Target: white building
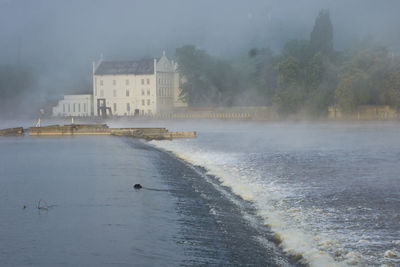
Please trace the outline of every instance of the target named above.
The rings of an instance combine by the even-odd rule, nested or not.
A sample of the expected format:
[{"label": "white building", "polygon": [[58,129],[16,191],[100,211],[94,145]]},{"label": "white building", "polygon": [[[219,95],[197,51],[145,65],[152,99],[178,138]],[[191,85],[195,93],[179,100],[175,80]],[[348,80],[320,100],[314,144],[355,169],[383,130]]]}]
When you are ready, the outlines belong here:
[{"label": "white building", "polygon": [[93,96],[94,116],[100,115],[98,109],[98,100],[105,101],[107,107],[111,108],[112,114],[120,116],[127,116],[137,114],[144,115],[148,115],[171,111],[176,107],[183,107],[187,105],[179,99],[180,89],[179,85],[180,81],[179,74],[177,70],[177,64],[168,60],[164,51],[162,56],[159,60],[155,59],[148,59],[136,61],[105,61],[101,60],[93,63]]},{"label": "white building", "polygon": [[93,113],[93,96],[89,94],[82,94],[78,95],[64,95],[64,99],[58,102],[57,106],[53,107],[52,114],[54,116],[91,116]]}]

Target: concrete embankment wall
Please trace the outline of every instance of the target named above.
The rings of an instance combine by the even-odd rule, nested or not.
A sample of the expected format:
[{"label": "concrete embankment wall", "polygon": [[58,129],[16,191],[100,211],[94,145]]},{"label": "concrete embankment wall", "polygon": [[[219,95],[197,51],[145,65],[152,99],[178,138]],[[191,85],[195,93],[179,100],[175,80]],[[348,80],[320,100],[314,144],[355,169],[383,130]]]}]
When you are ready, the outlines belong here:
[{"label": "concrete embankment wall", "polygon": [[379,121],[390,120],[399,120],[400,118],[398,113],[396,109],[394,109],[389,106],[385,105],[381,106],[375,105],[361,105],[363,106],[358,106],[356,110],[350,113],[344,113],[340,108],[336,107],[328,107],[328,119],[333,120],[364,120],[366,121],[371,120],[371,121],[375,120]]},{"label": "concrete embankment wall", "polygon": [[29,135],[36,136],[43,136],[72,135],[110,135],[110,131],[108,127],[104,124],[94,125],[82,125],[76,124],[78,125],[65,125],[63,126],[55,125],[39,127],[31,127],[28,129]]},{"label": "concrete embankment wall", "polygon": [[[153,115],[135,116],[116,116],[110,117],[107,119],[118,119],[120,118],[131,119],[160,120],[201,119],[234,120],[276,121],[283,120],[311,120],[316,119],[315,115],[312,116],[304,110],[298,113],[283,117],[280,117],[275,108],[271,106],[260,106],[258,107],[192,107],[177,109],[173,111]],[[363,105],[358,107],[354,112],[350,114],[342,112],[339,107],[329,107],[327,116],[324,114],[316,118],[318,119],[339,120],[337,121],[346,120],[352,121],[361,120],[400,120],[400,116],[398,111],[388,106]],[[97,122],[103,121],[101,117],[82,117],[83,120]]]},{"label": "concrete embankment wall", "polygon": [[17,135],[23,135],[24,133],[24,131],[22,127],[18,127],[14,128],[11,128],[0,130],[0,136],[4,136]]},{"label": "concrete embankment wall", "polygon": [[55,125],[40,127],[30,127],[28,131],[29,131],[29,135],[36,136],[53,136],[76,135],[105,135],[126,136],[138,138],[149,139],[156,139],[160,140],[164,139],[183,138],[192,138],[196,137],[196,132],[170,132],[165,128],[109,128],[106,124],[84,125],[77,125],[73,124],[71,125],[65,125],[63,126]]},{"label": "concrete embankment wall", "polygon": [[174,112],[155,115],[152,117],[163,119],[213,119],[236,120],[278,120],[279,118],[278,114],[274,108],[267,106],[262,107],[192,107],[186,108],[179,110],[175,110]]}]

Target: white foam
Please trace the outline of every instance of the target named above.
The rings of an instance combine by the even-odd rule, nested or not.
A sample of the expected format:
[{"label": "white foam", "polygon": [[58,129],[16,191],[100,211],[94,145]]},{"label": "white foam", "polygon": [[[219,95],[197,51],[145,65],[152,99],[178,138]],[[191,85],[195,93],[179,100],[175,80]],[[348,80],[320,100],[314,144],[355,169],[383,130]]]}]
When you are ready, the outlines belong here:
[{"label": "white foam", "polygon": [[[231,188],[232,192],[239,196],[243,199],[253,201],[259,213],[264,219],[266,225],[270,226],[271,230],[276,233],[281,241],[281,247],[287,254],[295,256],[300,255],[312,266],[343,266],[347,264],[337,262],[329,254],[319,249],[318,242],[314,239],[315,235],[295,226],[287,221],[301,215],[301,208],[289,208],[285,207],[283,199],[291,194],[290,190],[274,183],[274,181],[259,183],[259,178],[252,167],[246,166],[241,166],[237,159],[242,155],[238,154],[227,153],[212,151],[206,151],[185,140],[175,140],[171,142],[153,141],[151,143],[156,146],[165,150],[172,152],[178,157],[192,164],[205,167],[210,175],[214,175],[222,184]],[[336,241],[324,241],[323,246],[328,246]]]}]

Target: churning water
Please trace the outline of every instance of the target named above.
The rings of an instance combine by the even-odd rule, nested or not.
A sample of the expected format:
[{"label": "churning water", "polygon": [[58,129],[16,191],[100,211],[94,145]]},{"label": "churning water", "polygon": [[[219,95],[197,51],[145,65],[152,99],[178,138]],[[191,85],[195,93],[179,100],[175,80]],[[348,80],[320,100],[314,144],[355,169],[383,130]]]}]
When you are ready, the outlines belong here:
[{"label": "churning water", "polygon": [[400,124],[369,123],[353,124],[301,124],[269,124],[247,123],[240,124],[228,123],[213,124],[204,122],[189,126],[197,131],[198,135],[196,139],[174,140],[170,142],[152,141],[153,145],[171,152],[193,165],[204,167],[207,174],[219,180],[221,188],[227,187],[244,201],[249,202],[255,207],[257,216],[270,228],[286,254],[301,256],[303,260],[313,266],[327,266],[356,265],[361,266],[400,265]]}]

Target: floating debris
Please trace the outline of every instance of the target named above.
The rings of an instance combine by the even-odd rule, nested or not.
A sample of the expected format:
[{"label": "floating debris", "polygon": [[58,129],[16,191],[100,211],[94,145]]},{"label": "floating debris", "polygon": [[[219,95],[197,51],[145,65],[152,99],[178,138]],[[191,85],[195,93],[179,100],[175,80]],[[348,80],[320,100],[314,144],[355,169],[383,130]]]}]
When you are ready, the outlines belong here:
[{"label": "floating debris", "polygon": [[134,189],[141,189],[142,188],[141,184],[136,184],[132,187],[134,187]]}]

